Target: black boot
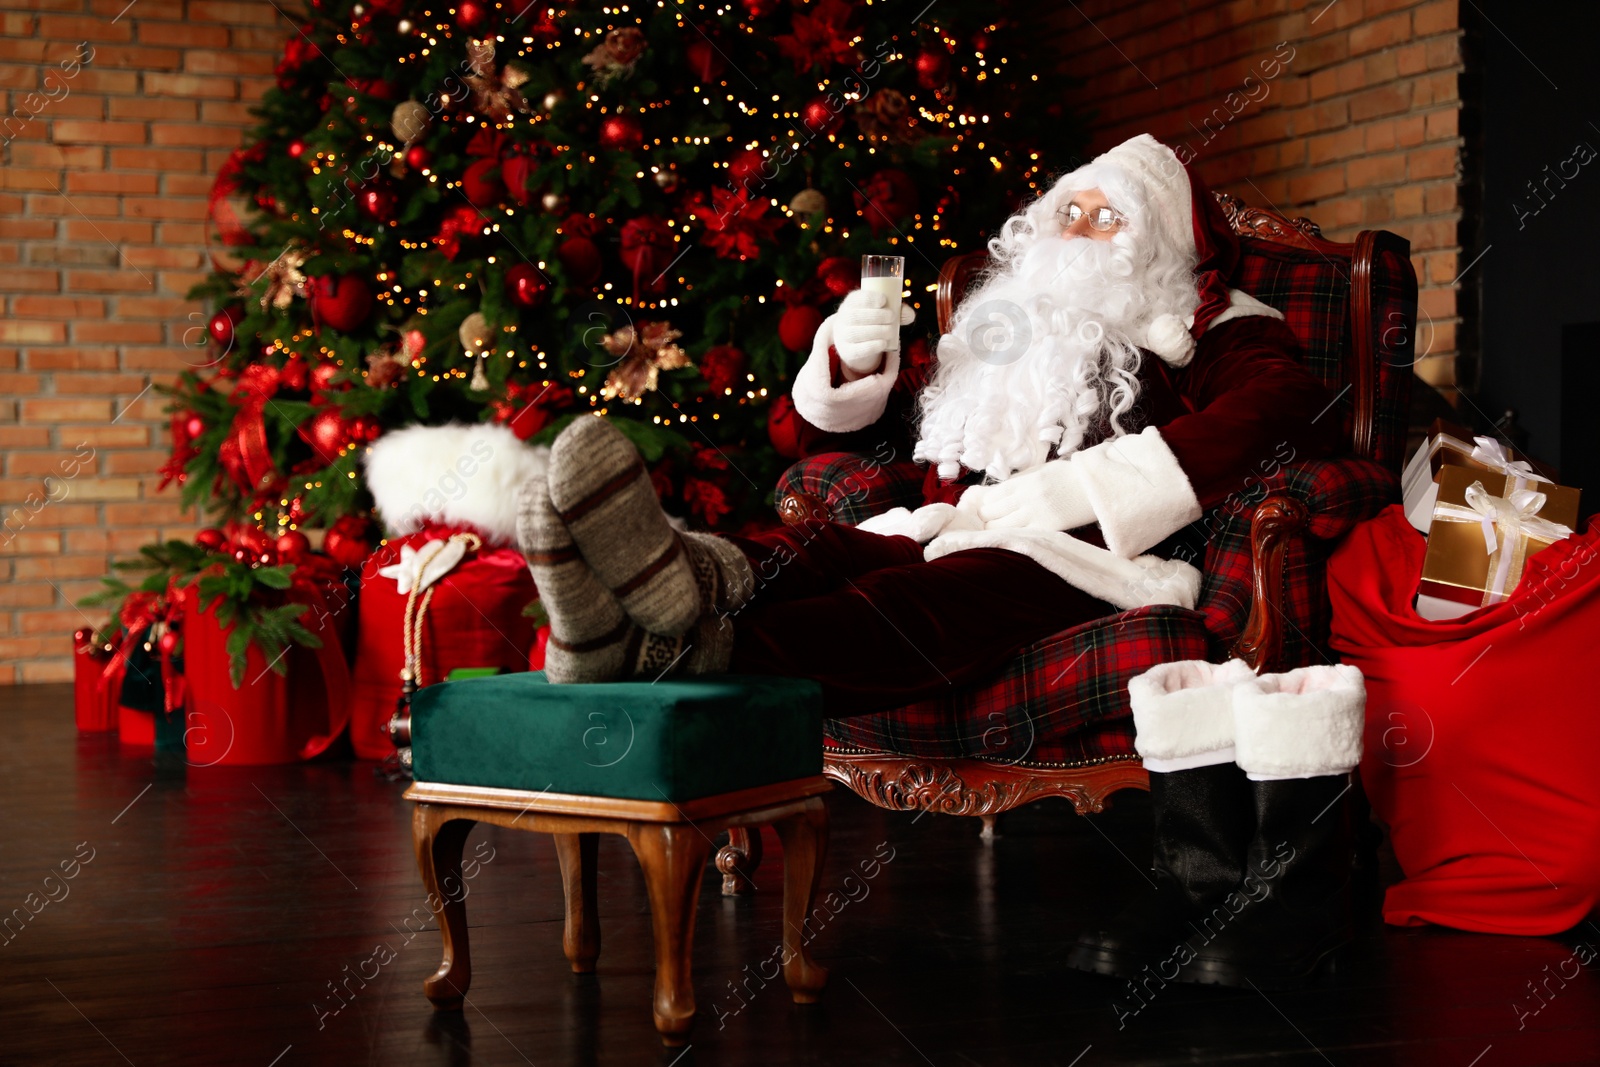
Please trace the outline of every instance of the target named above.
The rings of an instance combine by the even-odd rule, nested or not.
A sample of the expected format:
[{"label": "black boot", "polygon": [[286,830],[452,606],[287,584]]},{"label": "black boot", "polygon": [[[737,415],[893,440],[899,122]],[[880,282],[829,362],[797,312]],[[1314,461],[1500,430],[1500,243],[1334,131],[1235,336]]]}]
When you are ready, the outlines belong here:
[{"label": "black boot", "polygon": [[1253,986],[1266,992],[1304,987],[1352,940],[1352,889],[1355,847],[1350,818],[1348,773],[1305,778],[1249,782],[1254,798],[1256,831],[1246,860],[1250,873],[1239,888],[1242,907],[1216,911],[1205,919],[1189,946],[1195,955],[1182,966],[1179,981],[1232,986]]},{"label": "black boot", "polygon": [[1108,923],[1082,933],[1068,957],[1069,968],[1117,976],[1134,976],[1147,966],[1170,981],[1185,957],[1181,947],[1195,932],[1191,922],[1217,905],[1241,881],[1255,817],[1250,784],[1236,763],[1226,763],[1165,773],[1150,772],[1150,789],[1154,820],[1154,888],[1144,891]]}]

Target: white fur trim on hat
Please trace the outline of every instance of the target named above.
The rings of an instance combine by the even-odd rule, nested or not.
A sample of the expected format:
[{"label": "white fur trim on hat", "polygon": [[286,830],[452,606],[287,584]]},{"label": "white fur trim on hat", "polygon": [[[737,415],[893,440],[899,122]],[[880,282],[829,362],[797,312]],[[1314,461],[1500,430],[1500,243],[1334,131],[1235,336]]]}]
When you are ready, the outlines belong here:
[{"label": "white fur trim on hat", "polygon": [[1184,470],[1156,427],[1148,426],[1139,433],[1112,438],[1073,454],[1073,462],[1097,519],[1108,550],[1130,560],[1201,517],[1204,511]]},{"label": "white fur trim on hat", "polygon": [[826,432],[849,432],[869,426],[883,414],[897,377],[900,364],[899,352],[888,350],[883,368],[877,373],[843,383],[836,387],[832,385],[829,352],[832,341],[832,317],[817,329],[810,355],[798,373],[791,391],[791,398],[796,412],[810,424]]},{"label": "white fur trim on hat", "polygon": [[1219,665],[1199,659],[1162,663],[1129,680],[1127,689],[1136,729],[1135,746],[1149,770],[1165,772],[1234,761],[1234,688],[1254,673],[1247,663],[1237,657]]},{"label": "white fur trim on hat", "polygon": [[506,426],[451,424],[440,426],[411,426],[382,435],[370,448],[364,460],[367,482],[385,526],[392,535],[403,536],[416,532],[426,521],[470,525],[492,543],[513,544],[516,536],[516,497],[518,488],[531,477],[544,477],[549,447],[527,445]]},{"label": "white fur trim on hat", "polygon": [[1354,664],[1313,665],[1284,673],[1256,676],[1239,686],[1235,694],[1235,739],[1237,764],[1255,780],[1312,777],[1347,773],[1359,763],[1362,750],[1365,698],[1364,677]]}]

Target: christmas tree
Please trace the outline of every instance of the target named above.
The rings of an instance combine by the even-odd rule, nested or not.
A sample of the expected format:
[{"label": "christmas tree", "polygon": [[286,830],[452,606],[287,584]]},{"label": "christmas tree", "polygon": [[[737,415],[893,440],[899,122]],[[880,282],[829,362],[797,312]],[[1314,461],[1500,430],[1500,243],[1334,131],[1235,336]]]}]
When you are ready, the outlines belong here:
[{"label": "christmas tree", "polygon": [[862,252],[905,254],[910,295],[928,331],[938,267],[949,255],[974,248],[1079,147],[1078,130],[1060,108],[1061,82],[1016,58],[1029,30],[999,4],[916,6],[842,2],[547,6],[460,0],[452,8],[416,0],[314,0],[257,112],[262,122],[218,177],[213,216],[232,255],[191,296],[212,301],[207,357],[172,389],[172,453],[165,474],[265,562],[301,555],[302,530],[325,530],[324,549],[338,562],[357,563],[374,540],[358,453],[385,430],[415,423],[498,420],[534,443],[550,440],[569,419],[596,410],[625,430],[646,458],[665,505],[699,527],[724,530],[771,520],[771,490],[789,457],[787,388],[828,305],[856,286]]}]

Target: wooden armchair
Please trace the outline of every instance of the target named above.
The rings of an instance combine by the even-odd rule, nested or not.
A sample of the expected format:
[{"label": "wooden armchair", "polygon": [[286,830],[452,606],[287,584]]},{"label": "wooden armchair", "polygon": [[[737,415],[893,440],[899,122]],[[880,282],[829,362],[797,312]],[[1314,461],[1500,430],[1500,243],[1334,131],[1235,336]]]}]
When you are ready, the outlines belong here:
[{"label": "wooden armchair", "polygon": [[[1241,260],[1232,284],[1280,310],[1302,343],[1306,364],[1332,391],[1351,444],[1348,455],[1328,460],[1275,462],[1187,531],[1203,576],[1200,602],[1194,610],[1165,606],[1138,608],[1074,627],[1030,646],[991,683],[881,714],[829,722],[825,774],[881,807],[981,817],[988,837],[998,813],[1045,796],[1066,796],[1080,813],[1101,811],[1112,792],[1149,786],[1135,750],[1126,681],[1156,663],[1189,658],[1242,658],[1261,670],[1280,671],[1329,659],[1322,651],[1329,622],[1323,563],[1346,531],[1398,499],[1413,366],[1417,291],[1407,240],[1387,231],[1362,231],[1350,245],[1324,240],[1317,225],[1216,194],[1241,242]],[[799,461],[784,474],[778,493],[780,516],[789,524],[820,517],[851,523],[896,505],[919,506],[922,477],[910,469],[892,477],[859,477],[869,458],[833,452]],[[952,257],[942,269],[936,298],[939,330],[947,331],[955,305],[986,262],[986,252]],[[729,892],[759,859],[759,838],[739,830],[717,857]]]}]

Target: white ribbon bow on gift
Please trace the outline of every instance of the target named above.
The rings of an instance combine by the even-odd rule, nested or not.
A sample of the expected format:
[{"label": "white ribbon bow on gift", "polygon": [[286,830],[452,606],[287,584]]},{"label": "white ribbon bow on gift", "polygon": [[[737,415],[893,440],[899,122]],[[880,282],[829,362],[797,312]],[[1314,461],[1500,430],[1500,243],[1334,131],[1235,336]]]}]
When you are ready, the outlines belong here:
[{"label": "white ribbon bow on gift", "polygon": [[1546,503],[1546,494],[1532,489],[1517,489],[1507,499],[1491,495],[1480,481],[1474,481],[1465,492],[1466,506],[1445,503],[1435,504],[1434,519],[1478,523],[1482,530],[1487,554],[1492,560],[1503,542],[1507,551],[1501,552],[1484,599],[1484,604],[1495,603],[1506,598],[1505,588],[1517,548],[1530,536],[1553,543],[1571,535],[1574,531],[1567,526],[1538,517],[1537,513]]},{"label": "white ribbon bow on gift", "polygon": [[1516,479],[1514,490],[1524,490],[1528,481],[1552,481],[1534,470],[1526,460],[1512,460],[1501,441],[1487,436],[1474,436],[1474,449],[1469,456],[1472,460],[1489,467],[1504,476]]}]

